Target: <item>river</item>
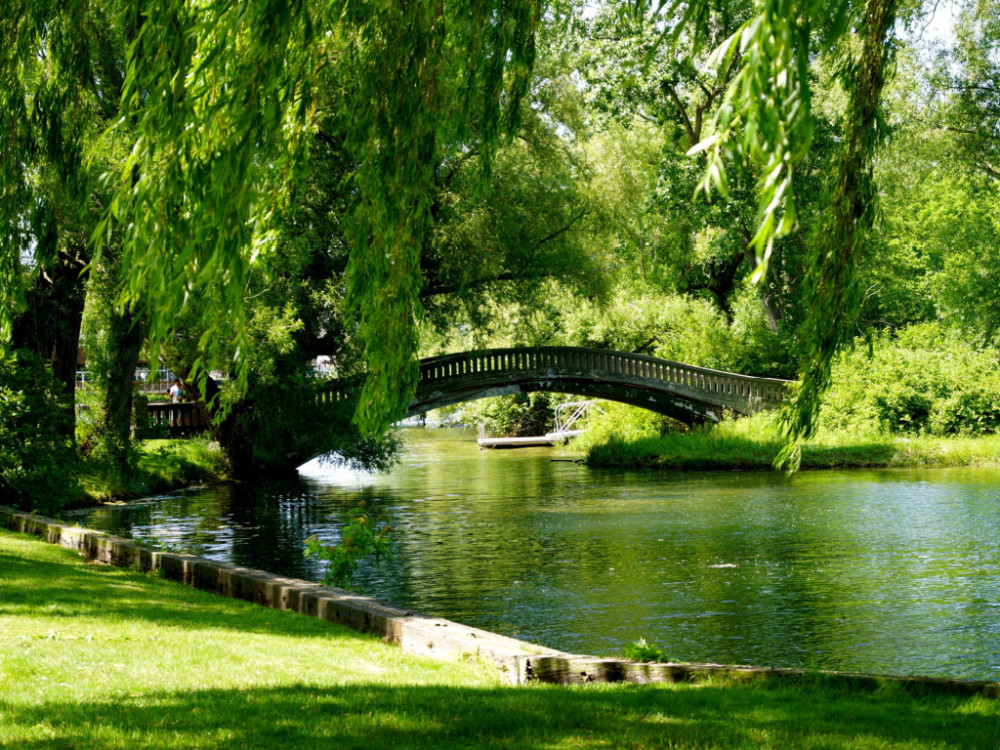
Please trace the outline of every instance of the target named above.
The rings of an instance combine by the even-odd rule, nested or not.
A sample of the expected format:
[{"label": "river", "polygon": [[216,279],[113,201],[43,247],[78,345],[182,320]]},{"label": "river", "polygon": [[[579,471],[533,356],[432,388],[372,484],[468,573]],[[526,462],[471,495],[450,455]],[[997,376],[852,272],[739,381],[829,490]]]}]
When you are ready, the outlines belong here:
[{"label": "river", "polygon": [[79,520],[85,525],[210,558],[317,581],[323,572],[302,554],[302,539],[312,534],[334,543],[346,511],[362,499],[392,523],[395,556],[378,571],[366,566],[357,579],[366,592],[384,601],[573,652],[620,655],[626,644],[642,637],[681,660],[999,680],[1000,672],[1000,471],[984,470],[805,472],[790,479],[776,473],[664,473],[591,470],[575,462],[576,454],[558,449],[479,451],[470,430],[403,430],[406,448],[400,464],[384,476],[309,464],[299,481],[204,488],[93,511]]}]

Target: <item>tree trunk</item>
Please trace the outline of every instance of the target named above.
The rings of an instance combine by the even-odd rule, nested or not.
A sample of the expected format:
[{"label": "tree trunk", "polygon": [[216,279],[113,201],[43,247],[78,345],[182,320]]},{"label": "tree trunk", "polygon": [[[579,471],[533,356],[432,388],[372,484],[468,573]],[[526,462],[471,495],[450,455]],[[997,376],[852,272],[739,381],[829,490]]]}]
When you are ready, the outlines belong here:
[{"label": "tree trunk", "polygon": [[112,313],[108,322],[107,341],[108,345],[107,362],[108,366],[103,419],[100,430],[104,443],[110,454],[108,458],[125,474],[129,469],[128,447],[131,439],[135,371],[144,338],[144,326],[130,313]]},{"label": "tree trunk", "polygon": [[[225,414],[221,414],[219,407],[220,384],[210,376],[206,375],[204,398],[196,397],[200,392],[192,375],[190,363],[182,357],[168,357],[166,364],[183,382],[186,393],[192,394],[192,398],[197,401],[206,416],[213,439],[218,442],[228,465],[230,475],[235,479],[258,478],[264,474],[256,464],[253,449],[253,438],[243,433],[240,416],[245,414],[254,406],[242,400],[232,404]],[[270,473],[293,474],[296,467],[292,466],[288,471]]]},{"label": "tree trunk", "polygon": [[74,417],[69,423],[70,435],[75,424],[75,390],[77,361],[85,295],[81,274],[85,264],[78,258],[60,251],[55,263],[40,272],[35,284],[26,295],[27,306],[25,312],[14,321],[13,348],[26,348],[36,353],[51,366],[55,378],[64,385],[64,398]]},{"label": "tree trunk", "polygon": [[744,260],[743,252],[738,252],[727,258],[713,263],[707,288],[716,296],[720,309],[730,323],[733,317],[732,310],[732,296],[735,289],[739,269]]},{"label": "tree trunk", "polygon": [[[764,311],[768,326],[772,333],[777,333],[781,314],[779,309],[775,302],[776,295],[768,286],[768,279],[764,278],[758,285],[761,291],[760,298],[761,304]],[[744,256],[751,269],[755,269],[758,265],[756,253],[749,247],[749,239],[744,247]],[[773,275],[773,270],[779,261],[779,253],[775,252],[770,265],[769,277]]]}]

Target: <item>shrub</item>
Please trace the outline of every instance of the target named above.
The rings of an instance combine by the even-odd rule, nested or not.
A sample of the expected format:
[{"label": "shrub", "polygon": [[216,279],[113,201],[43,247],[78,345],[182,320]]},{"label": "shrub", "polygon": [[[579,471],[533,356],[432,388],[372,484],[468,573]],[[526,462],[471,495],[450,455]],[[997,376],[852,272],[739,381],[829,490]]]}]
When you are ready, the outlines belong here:
[{"label": "shrub", "polygon": [[73,416],[62,386],[38,357],[26,350],[0,357],[0,498],[2,502],[19,508],[51,514],[70,501],[79,498],[81,493],[77,477],[77,457],[73,437]]},{"label": "shrub", "polygon": [[632,643],[626,645],[624,652],[626,658],[634,661],[658,663],[679,663],[679,661],[670,657],[664,649],[649,643],[643,638]]},{"label": "shrub", "polygon": [[573,448],[583,451],[589,451],[593,446],[608,443],[634,442],[645,439],[658,438],[671,429],[684,430],[684,425],[658,413],[645,409],[611,401],[600,401],[601,410],[593,412],[588,430],[573,441]]},{"label": "shrub", "polygon": [[469,405],[463,417],[465,421],[477,424],[484,424],[489,434],[508,436],[528,436],[543,435],[553,429],[553,411],[551,397],[546,393],[530,393],[484,399]]},{"label": "shrub", "polygon": [[348,522],[341,528],[341,542],[336,545],[325,545],[316,535],[305,539],[305,556],[330,563],[322,583],[360,592],[361,588],[353,582],[359,563],[370,556],[377,568],[383,559],[391,557],[392,551],[390,536],[392,529],[384,515],[374,519],[367,511],[365,501],[360,501],[357,506],[348,511]]},{"label": "shrub", "polygon": [[834,369],[832,386],[824,400],[823,425],[832,429],[878,428],[891,433],[912,433],[938,435],[995,433],[1000,427],[1000,352],[991,348],[976,349],[936,324],[919,324],[903,331],[895,339],[883,334],[872,343],[871,356],[865,348],[859,347],[841,357]]}]

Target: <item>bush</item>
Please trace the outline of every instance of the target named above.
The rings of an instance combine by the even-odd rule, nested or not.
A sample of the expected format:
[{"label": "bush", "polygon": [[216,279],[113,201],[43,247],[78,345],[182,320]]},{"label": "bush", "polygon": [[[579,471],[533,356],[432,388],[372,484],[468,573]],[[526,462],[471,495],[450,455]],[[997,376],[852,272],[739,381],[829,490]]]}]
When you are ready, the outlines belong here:
[{"label": "bush", "polygon": [[710,301],[685,295],[665,295],[636,282],[616,289],[610,304],[605,306],[581,300],[565,315],[563,339],[558,342],[570,345],[635,352],[716,369],[732,369],[737,363],[732,332],[722,315]]},{"label": "bush", "polygon": [[600,401],[601,410],[592,413],[589,428],[572,442],[574,448],[585,452],[597,445],[640,441],[646,439],[657,439],[670,430],[684,431],[686,427],[668,417],[646,409],[612,401]]},{"label": "bush", "polygon": [[975,349],[937,324],[920,324],[900,332],[895,339],[885,335],[874,340],[870,357],[866,348],[859,347],[843,356],[834,368],[832,386],[824,400],[822,423],[829,429],[878,429],[891,433],[942,435],[996,433],[1000,427],[1000,351],[991,348]]},{"label": "bush", "polygon": [[666,651],[659,647],[652,644],[647,643],[645,639],[640,639],[632,643],[626,645],[624,652],[626,658],[634,661],[657,663],[679,663],[679,660],[671,658]]},{"label": "bush", "polygon": [[322,583],[362,593],[361,588],[355,584],[354,577],[361,560],[371,557],[377,569],[383,560],[392,556],[390,535],[392,531],[385,514],[375,519],[368,513],[365,501],[360,501],[358,506],[348,511],[348,522],[341,528],[341,542],[336,545],[325,545],[316,535],[305,539],[305,557],[328,561],[329,565]]},{"label": "bush", "polygon": [[515,436],[519,437],[543,435],[552,430],[554,416],[552,398],[548,393],[519,394],[488,398],[467,404],[462,414],[462,420],[469,424],[484,425],[488,434],[500,436]]},{"label": "bush", "polygon": [[78,461],[73,438],[73,415],[61,383],[55,380],[51,372],[35,354],[24,350],[0,357],[0,502],[19,508],[51,514],[81,495],[77,475]]}]

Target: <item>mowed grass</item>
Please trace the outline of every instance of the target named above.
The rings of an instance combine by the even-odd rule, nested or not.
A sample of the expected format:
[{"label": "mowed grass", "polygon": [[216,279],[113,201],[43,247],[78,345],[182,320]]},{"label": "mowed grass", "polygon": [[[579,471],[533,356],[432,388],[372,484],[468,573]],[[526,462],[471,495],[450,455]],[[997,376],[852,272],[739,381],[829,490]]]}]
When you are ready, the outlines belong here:
[{"label": "mowed grass", "polygon": [[491,668],[481,664],[450,664],[411,656],[374,638],[293,613],[274,611],[206,594],[151,576],[82,562],[75,553],[0,530],[0,747],[81,750],[87,748],[443,748],[856,748],[1000,748],[1000,700],[914,694],[896,686],[865,692],[837,688],[821,678],[753,683],[717,682],[675,686],[508,687],[500,684]]}]

